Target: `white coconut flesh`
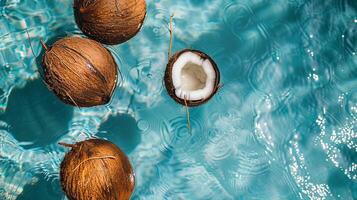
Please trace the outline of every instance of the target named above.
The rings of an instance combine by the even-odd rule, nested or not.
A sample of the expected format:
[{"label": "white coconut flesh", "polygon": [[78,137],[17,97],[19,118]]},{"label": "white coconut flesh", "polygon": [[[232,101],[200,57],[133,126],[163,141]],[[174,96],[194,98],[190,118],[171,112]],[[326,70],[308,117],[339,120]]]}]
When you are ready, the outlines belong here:
[{"label": "white coconut flesh", "polygon": [[190,52],[185,52],[180,55],[173,65],[172,74],[173,85],[175,88],[175,95],[181,99],[192,100],[200,100],[208,98],[214,90],[215,86],[216,74],[213,66],[209,59],[205,59],[197,54]]}]

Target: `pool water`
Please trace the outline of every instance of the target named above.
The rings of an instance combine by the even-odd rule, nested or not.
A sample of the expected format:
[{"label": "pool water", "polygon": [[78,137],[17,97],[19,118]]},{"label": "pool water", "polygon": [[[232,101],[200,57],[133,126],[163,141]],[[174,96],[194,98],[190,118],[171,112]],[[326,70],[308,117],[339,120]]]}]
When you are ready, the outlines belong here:
[{"label": "pool water", "polygon": [[[65,36],[81,34],[74,21],[71,0],[0,0],[0,199],[6,200],[19,199],[57,200],[66,198],[59,185],[59,165],[67,149],[58,145],[59,141],[71,143],[93,137],[106,138],[121,147],[129,156],[136,174],[136,186],[132,199],[280,199],[357,199],[357,1],[350,0],[147,0],[148,8],[146,20],[141,32],[127,43],[108,47],[115,57],[122,75],[112,100],[109,105],[80,109],[63,104],[45,87],[38,72],[43,51],[39,42],[42,38],[48,45]],[[207,103],[199,107],[190,109],[191,131],[187,127],[186,109],[172,100],[166,92],[163,81],[169,43],[169,17],[174,13],[174,29],[173,52],[186,48],[198,49],[207,53],[215,60],[220,69],[223,88]]]}]

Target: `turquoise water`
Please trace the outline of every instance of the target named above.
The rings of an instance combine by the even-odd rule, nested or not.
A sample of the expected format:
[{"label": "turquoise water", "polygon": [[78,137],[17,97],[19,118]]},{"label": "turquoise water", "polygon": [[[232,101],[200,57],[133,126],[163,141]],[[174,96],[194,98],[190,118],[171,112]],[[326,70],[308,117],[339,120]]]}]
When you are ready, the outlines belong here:
[{"label": "turquoise water", "polygon": [[[54,200],[66,198],[60,188],[58,175],[59,165],[67,149],[56,144],[60,141],[71,143],[93,137],[107,138],[121,147],[129,157],[136,172],[136,187],[132,199],[319,199],[357,199],[357,0],[179,0],[148,0],[148,14],[142,30],[137,36],[125,44],[108,47],[116,58],[122,75],[120,83],[109,105],[92,108],[80,109],[65,105],[61,102],[46,88],[37,72],[43,52],[39,42],[41,38],[49,44],[67,35],[81,34],[73,21],[72,0],[0,0],[0,200],[22,199]],[[169,43],[168,20],[174,12],[174,36],[173,51],[188,48],[199,49],[212,56],[220,68],[223,87],[209,103],[190,110],[192,131],[188,132],[185,109],[169,98],[162,84]]]}]

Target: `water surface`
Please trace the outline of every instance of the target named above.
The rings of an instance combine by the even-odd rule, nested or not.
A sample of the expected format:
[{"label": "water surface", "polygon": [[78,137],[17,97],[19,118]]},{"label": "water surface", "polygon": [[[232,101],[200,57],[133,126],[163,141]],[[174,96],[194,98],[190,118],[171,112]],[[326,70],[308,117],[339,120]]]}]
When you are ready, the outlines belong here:
[{"label": "water surface", "polygon": [[[136,173],[136,187],[132,199],[344,199],[357,199],[357,0],[217,0],[148,0],[148,14],[141,32],[134,38],[125,44],[108,47],[115,57],[123,76],[110,104],[93,108],[79,109],[63,104],[45,87],[38,72],[43,51],[39,42],[40,38],[50,44],[62,37],[81,34],[74,22],[71,0],[0,0],[0,199],[38,199],[50,200],[65,199],[59,184],[59,165],[67,149],[57,145],[59,141],[71,143],[93,137],[107,138],[119,146],[128,154]],[[224,87],[205,105],[190,110],[192,131],[188,130],[185,109],[170,99],[162,84],[169,43],[168,21],[174,12],[174,52],[186,48],[198,49],[210,55],[219,66]]]}]

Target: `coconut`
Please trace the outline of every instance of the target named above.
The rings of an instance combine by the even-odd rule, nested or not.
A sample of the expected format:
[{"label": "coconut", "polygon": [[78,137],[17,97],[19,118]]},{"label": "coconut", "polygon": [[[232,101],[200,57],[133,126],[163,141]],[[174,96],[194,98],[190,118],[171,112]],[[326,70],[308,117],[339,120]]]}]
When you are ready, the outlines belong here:
[{"label": "coconut", "polygon": [[74,14],[77,25],[82,30],[85,35],[102,43],[107,44],[117,44],[125,42],[137,34],[141,28],[146,15],[146,5],[145,0],[74,0]]},{"label": "coconut", "polygon": [[165,73],[164,82],[169,95],[177,102],[183,105],[191,107],[200,105],[206,102],[213,97],[219,88],[220,78],[220,74],[217,66],[213,59],[206,54],[200,51],[196,50],[185,49],[173,55],[169,60]]},{"label": "coconut", "polygon": [[50,49],[45,46],[46,50],[43,57],[42,64],[44,72],[44,78],[47,85],[62,101],[68,104],[81,107],[87,107],[105,104],[109,102],[116,86],[118,72],[116,63],[111,53],[99,43],[93,40],[79,37],[69,37],[58,40]]},{"label": "coconut", "polygon": [[60,177],[61,185],[68,198],[71,200],[125,200],[129,199],[133,191],[135,184],[135,179],[133,170],[129,160],[125,154],[114,144],[108,141],[100,139],[91,139],[73,144],[69,144],[59,143],[72,149],[65,155],[60,167]]}]

